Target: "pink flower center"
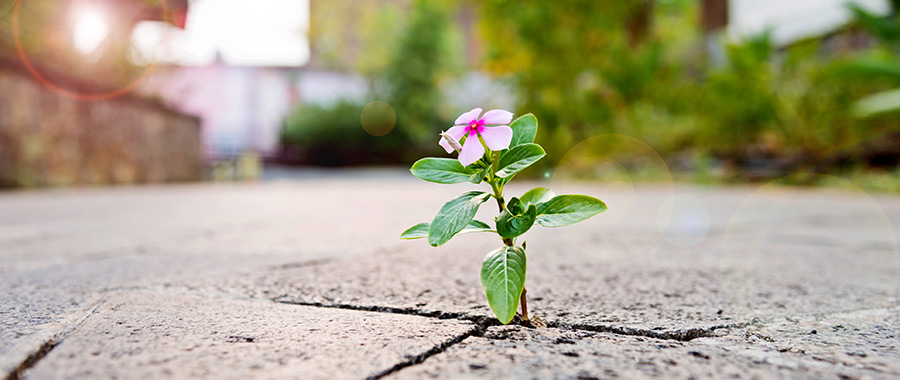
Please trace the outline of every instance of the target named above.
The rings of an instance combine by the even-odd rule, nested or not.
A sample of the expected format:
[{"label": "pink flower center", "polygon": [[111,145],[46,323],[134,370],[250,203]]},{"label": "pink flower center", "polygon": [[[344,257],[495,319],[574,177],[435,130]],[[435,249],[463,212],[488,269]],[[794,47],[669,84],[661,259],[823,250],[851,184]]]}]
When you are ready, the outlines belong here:
[{"label": "pink flower center", "polygon": [[485,122],[481,119],[477,119],[472,121],[467,125],[466,129],[466,133],[470,136],[472,136],[477,133],[479,134],[483,132],[484,128],[483,126]]}]

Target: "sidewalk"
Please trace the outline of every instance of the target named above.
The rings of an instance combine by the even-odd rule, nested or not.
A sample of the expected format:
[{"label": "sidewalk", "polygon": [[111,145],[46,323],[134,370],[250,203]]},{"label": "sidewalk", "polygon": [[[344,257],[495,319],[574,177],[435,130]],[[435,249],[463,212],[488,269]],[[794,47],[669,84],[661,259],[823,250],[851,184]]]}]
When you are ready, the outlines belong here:
[{"label": "sidewalk", "polygon": [[[611,210],[583,224],[560,229],[537,229],[528,233],[528,309],[551,326],[543,329],[498,325],[487,305],[478,279],[482,257],[500,243],[494,235],[464,235],[437,249],[421,241],[400,241],[397,236],[410,225],[429,220],[445,201],[472,186],[439,186],[405,179],[346,175],[254,184],[196,185],[0,193],[0,370],[7,379],[134,378],[472,379],[739,378],[900,378],[900,304],[897,299],[900,267],[895,226],[900,226],[900,197],[822,190],[757,190],[753,188],[631,187],[579,184],[553,190],[594,195],[607,202]],[[674,215],[667,224],[659,212],[676,193]],[[484,206],[478,217],[490,221],[496,208]],[[510,194],[520,194],[532,186],[510,188]]]}]

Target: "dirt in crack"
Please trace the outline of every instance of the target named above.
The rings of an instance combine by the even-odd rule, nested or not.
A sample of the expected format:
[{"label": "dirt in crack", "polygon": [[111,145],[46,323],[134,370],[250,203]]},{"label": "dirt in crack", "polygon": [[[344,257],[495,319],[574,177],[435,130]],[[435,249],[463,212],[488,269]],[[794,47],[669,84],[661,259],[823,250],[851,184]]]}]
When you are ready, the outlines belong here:
[{"label": "dirt in crack", "polygon": [[38,350],[30,355],[14,370],[6,376],[5,380],[16,380],[21,379],[26,371],[33,367],[59,344],[56,340],[51,339],[43,344]]},{"label": "dirt in crack", "polygon": [[[677,330],[664,331],[604,325],[582,324],[571,324],[554,321],[542,322],[546,328],[581,330],[585,331],[600,332],[629,336],[638,336],[663,340],[690,341],[694,339],[715,336],[715,331],[720,329],[741,328],[745,324],[739,323],[725,325]],[[504,326],[495,318],[483,315],[476,315],[458,312],[450,312],[427,310],[409,307],[404,308],[398,307],[376,306],[345,304],[336,304],[315,302],[288,301],[277,298],[270,299],[278,303],[294,305],[376,312],[382,313],[403,314],[442,319],[453,319],[473,322],[483,330],[496,326]],[[518,313],[510,324],[515,325],[524,325]]]}]

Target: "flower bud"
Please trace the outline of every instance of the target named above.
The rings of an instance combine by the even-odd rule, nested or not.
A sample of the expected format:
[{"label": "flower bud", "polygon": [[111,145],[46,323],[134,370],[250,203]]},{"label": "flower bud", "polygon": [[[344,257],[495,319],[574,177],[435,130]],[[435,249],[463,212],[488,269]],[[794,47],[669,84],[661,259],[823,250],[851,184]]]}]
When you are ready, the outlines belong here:
[{"label": "flower bud", "polygon": [[459,151],[462,149],[462,145],[454,138],[450,135],[448,134],[444,131],[443,130],[440,134],[441,138],[442,136],[454,150]]}]

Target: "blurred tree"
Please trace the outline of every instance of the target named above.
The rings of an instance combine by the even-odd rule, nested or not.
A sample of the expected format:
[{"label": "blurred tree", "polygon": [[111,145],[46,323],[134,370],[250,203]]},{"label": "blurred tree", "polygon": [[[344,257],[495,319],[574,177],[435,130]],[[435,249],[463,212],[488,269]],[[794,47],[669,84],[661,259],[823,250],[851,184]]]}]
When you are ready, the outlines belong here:
[{"label": "blurred tree", "polygon": [[415,0],[412,5],[409,24],[403,33],[385,71],[383,96],[397,113],[397,126],[394,131],[421,145],[436,141],[438,132],[448,127],[449,122],[438,113],[442,97],[438,84],[439,76],[447,68],[449,60],[446,56],[449,20],[446,9],[436,2],[425,0]]},{"label": "blurred tree", "polygon": [[577,141],[598,133],[624,131],[618,128],[631,124],[630,105],[649,96],[648,89],[659,90],[671,77],[671,71],[663,69],[664,51],[657,38],[657,29],[664,29],[673,44],[680,47],[677,34],[665,18],[676,7],[684,30],[684,15],[693,10],[686,1],[676,0],[663,2],[639,0],[617,1],[611,0],[571,1],[564,4],[534,0],[515,1],[507,0],[487,0],[482,3],[482,27],[487,44],[486,70],[509,79],[520,97],[520,109],[535,113],[541,121],[540,138],[551,155],[545,165],[551,165]]},{"label": "blurred tree", "polygon": [[389,63],[391,53],[406,26],[405,14],[410,6],[409,1],[361,0],[310,0],[310,27],[309,34],[311,53],[309,67],[359,73],[367,77],[372,78],[383,72]]}]

